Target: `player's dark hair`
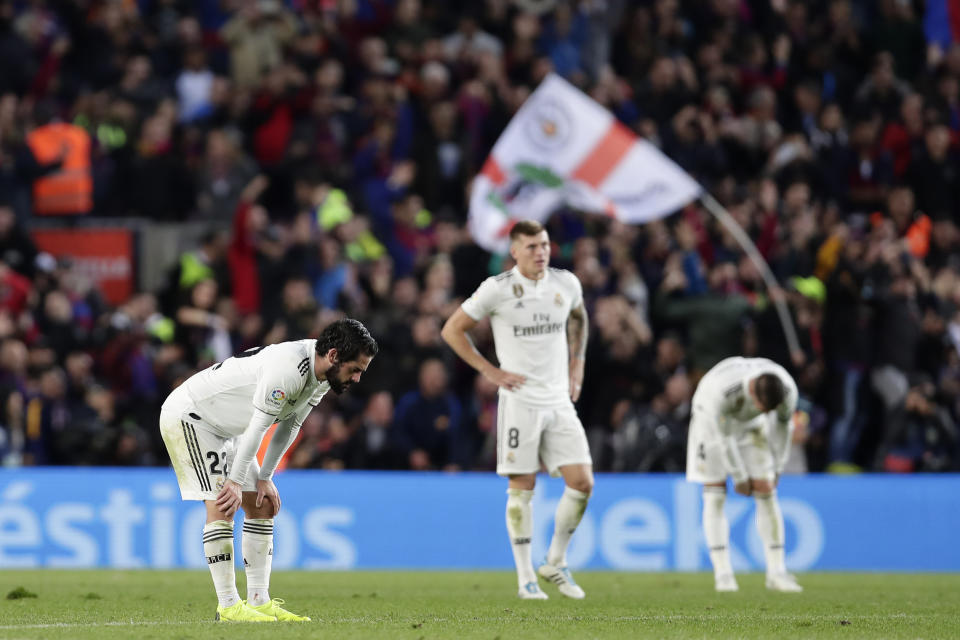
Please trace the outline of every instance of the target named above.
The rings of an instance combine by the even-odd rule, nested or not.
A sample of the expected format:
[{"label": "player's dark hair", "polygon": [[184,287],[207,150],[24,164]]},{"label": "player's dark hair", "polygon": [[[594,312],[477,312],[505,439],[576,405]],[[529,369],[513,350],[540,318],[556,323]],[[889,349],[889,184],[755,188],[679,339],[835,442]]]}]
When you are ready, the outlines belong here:
[{"label": "player's dark hair", "polygon": [[545,230],[542,224],[534,220],[522,220],[515,223],[510,230],[510,238],[511,242],[515,240],[521,235],[528,236],[534,236]]},{"label": "player's dark hair", "polygon": [[345,362],[356,360],[361,354],[372,357],[378,353],[378,345],[364,325],[355,319],[343,319],[334,322],[327,326],[317,338],[316,351],[318,355],[324,355],[331,349],[336,349],[339,362]]},{"label": "player's dark hair", "polygon": [[760,375],[756,378],[755,387],[755,393],[758,401],[763,408],[768,411],[772,410],[778,406],[784,399],[786,394],[786,390],[780,378],[774,374],[768,373]]}]

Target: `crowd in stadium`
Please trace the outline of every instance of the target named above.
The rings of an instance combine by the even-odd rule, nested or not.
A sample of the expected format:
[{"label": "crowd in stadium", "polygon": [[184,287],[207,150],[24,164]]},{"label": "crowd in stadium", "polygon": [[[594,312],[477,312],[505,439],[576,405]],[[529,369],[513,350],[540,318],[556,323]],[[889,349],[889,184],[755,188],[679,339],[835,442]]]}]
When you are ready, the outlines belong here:
[{"label": "crowd in stadium", "polygon": [[[474,246],[466,229],[468,186],[511,116],[546,74],[553,71],[572,81],[697,178],[747,230],[783,286],[770,292],[733,239],[696,202],[665,220],[637,227],[565,210],[551,217],[552,265],[571,269],[582,281],[592,329],[580,411],[598,471],[682,471],[691,394],[700,374],[727,355],[768,356],[788,367],[800,386],[803,421],[795,436],[790,470],[942,471],[960,468],[960,218],[960,37],[923,2],[904,0],[494,0],[454,3],[413,0],[0,0],[0,369],[0,456],[6,464],[166,465],[157,425],[159,406],[168,391],[195,371],[252,346],[313,336],[343,314],[363,320],[380,344],[380,353],[359,385],[313,411],[287,463],[290,467],[390,469],[492,469],[495,449],[496,388],[457,359],[439,338],[442,323],[483,279],[512,265]],[[73,215],[205,222],[210,232],[169,269],[168,284],[113,307],[70,264],[34,249],[29,229],[57,196],[33,187],[64,165],[76,148],[43,150],[43,126],[71,123],[89,137],[89,181]],[[770,296],[788,301],[803,351],[789,352]],[[489,326],[482,323],[475,337],[480,349],[491,353]]]}]

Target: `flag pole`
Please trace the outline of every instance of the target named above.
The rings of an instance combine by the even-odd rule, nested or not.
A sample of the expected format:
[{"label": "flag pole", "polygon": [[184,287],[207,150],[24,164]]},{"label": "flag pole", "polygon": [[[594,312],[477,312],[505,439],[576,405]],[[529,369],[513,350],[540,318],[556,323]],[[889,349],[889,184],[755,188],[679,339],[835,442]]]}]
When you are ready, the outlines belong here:
[{"label": "flag pole", "polygon": [[[700,196],[700,201],[707,209],[733,236],[759,271],[769,292],[776,288],[780,288],[773,273],[755,245],[743,229],[724,207],[709,193],[703,189]],[[796,331],[786,304],[781,296],[770,295],[771,299],[777,312],[793,362],[798,365],[802,363],[804,356],[797,337]]]}]

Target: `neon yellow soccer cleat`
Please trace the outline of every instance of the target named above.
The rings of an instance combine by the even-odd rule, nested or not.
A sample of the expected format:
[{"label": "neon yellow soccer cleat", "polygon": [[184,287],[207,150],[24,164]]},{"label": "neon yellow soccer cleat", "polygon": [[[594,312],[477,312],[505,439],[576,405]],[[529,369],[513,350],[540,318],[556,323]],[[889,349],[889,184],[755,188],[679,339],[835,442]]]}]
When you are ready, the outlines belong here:
[{"label": "neon yellow soccer cleat", "polygon": [[276,622],[277,618],[272,614],[266,614],[248,606],[242,601],[225,608],[218,605],[215,619],[219,621],[236,622]]},{"label": "neon yellow soccer cleat", "polygon": [[247,605],[253,610],[259,613],[275,617],[277,621],[285,621],[298,622],[311,621],[311,617],[297,615],[282,608],[280,605],[285,603],[285,600],[278,598],[273,598],[270,602],[257,606]]}]

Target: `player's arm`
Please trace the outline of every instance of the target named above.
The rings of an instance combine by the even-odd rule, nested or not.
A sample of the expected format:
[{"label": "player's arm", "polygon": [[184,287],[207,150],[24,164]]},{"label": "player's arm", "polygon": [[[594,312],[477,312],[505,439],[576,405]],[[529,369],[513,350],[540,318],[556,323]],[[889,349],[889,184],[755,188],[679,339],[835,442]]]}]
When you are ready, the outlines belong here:
[{"label": "player's arm", "polygon": [[746,494],[749,494],[749,475],[741,455],[735,427],[737,423],[726,415],[722,406],[719,402],[710,415],[716,416],[713,423],[720,437],[723,464],[726,471],[732,478],[738,493],[745,493],[742,489],[746,486]]},{"label": "player's arm", "polygon": [[258,476],[258,480],[272,480],[273,475],[283,456],[295,440],[304,422],[315,406],[308,403],[293,414],[278,423],[277,427],[264,455],[263,462]]},{"label": "player's arm", "polygon": [[235,504],[233,511],[238,507],[242,494],[242,488],[249,480],[247,476],[266,432],[276,420],[284,406],[285,398],[301,390],[303,385],[303,379],[298,370],[281,362],[267,362],[258,376],[257,384],[252,400],[253,412],[247,427],[237,439],[234,461],[227,480],[217,499],[217,503],[228,517],[233,513],[224,508]]},{"label": "player's arm", "polygon": [[295,440],[309,411],[313,406],[307,405],[303,415],[295,414],[277,423],[277,427],[264,454],[262,465],[257,480],[271,481],[278,465],[283,456]]},{"label": "player's arm", "polygon": [[233,464],[227,479],[216,498],[216,504],[227,517],[232,517],[241,504],[242,496],[242,488],[247,480],[247,474],[265,433],[274,422],[276,416],[265,412],[255,407],[249,423],[245,431],[239,437]]},{"label": "player's arm", "polygon": [[772,423],[768,440],[774,458],[777,475],[781,474],[787,462],[789,455],[790,445],[795,427],[795,421],[794,417],[798,400],[798,391],[794,381],[789,377],[784,381],[787,387],[787,395],[775,411],[775,419]]},{"label": "player's arm", "polygon": [[263,458],[263,463],[258,474],[256,506],[261,507],[264,498],[268,498],[273,506],[273,514],[279,513],[281,502],[278,490],[272,479],[278,465],[283,456],[296,439],[304,421],[314,407],[307,403],[300,410],[278,423]]},{"label": "player's arm", "polygon": [[579,305],[573,308],[569,315],[567,323],[567,335],[569,359],[569,391],[571,399],[576,402],[580,395],[583,382],[586,350],[589,330],[587,313],[582,300]]},{"label": "player's arm", "polygon": [[525,380],[524,376],[504,371],[494,365],[479,352],[470,337],[468,332],[476,326],[477,321],[467,314],[462,308],[458,308],[445,323],[441,333],[442,338],[454,351],[458,356],[496,385],[512,390],[518,388]]}]

